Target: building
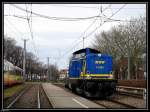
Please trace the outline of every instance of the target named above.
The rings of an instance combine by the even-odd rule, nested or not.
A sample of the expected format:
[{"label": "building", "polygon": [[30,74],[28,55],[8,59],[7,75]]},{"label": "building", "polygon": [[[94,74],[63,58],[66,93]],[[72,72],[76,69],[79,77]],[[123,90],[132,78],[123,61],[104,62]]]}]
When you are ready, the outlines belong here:
[{"label": "building", "polygon": [[62,80],[66,78],[68,73],[68,69],[62,69],[61,71],[60,69],[59,76],[59,80]]}]

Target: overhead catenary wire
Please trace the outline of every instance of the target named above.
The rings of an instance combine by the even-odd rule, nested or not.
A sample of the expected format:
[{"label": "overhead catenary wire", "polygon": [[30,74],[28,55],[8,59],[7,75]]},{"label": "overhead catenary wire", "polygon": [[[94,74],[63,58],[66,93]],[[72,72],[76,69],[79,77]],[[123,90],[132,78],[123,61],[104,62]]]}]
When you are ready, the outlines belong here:
[{"label": "overhead catenary wire", "polygon": [[[6,17],[6,19],[9,23],[10,24],[7,23],[5,20],[4,23],[5,21],[9,29],[15,33],[13,34],[17,34],[18,37],[21,37],[24,35],[23,32],[19,31],[11,21],[9,21]],[[9,27],[8,25],[12,25],[12,28]],[[35,49],[35,47],[33,46],[34,51]],[[14,36],[15,36],[16,35],[14,35]],[[22,39],[23,39],[24,38],[22,38]],[[36,53],[36,52],[35,51],[35,53]]]},{"label": "overhead catenary wire", "polygon": [[[18,35],[18,37],[22,37],[24,34],[21,31],[17,29],[13,23],[6,18],[7,21],[9,22],[10,25],[13,27],[13,30],[15,30],[17,32],[17,34],[19,33],[20,34],[20,36]],[[30,23],[29,23],[29,17],[27,12],[27,15],[26,15],[27,17],[26,18],[23,18],[23,17],[18,17],[22,19],[26,19],[28,21],[29,27],[30,28],[31,35],[34,34],[32,33],[32,30],[31,30],[32,28],[31,28],[32,26],[30,27]],[[33,43],[32,45],[33,45],[33,48],[38,57],[39,55],[37,51],[35,46],[34,40],[32,41]],[[31,17],[32,14],[30,15],[30,18],[33,18]],[[27,8],[27,5],[26,5],[26,8]],[[31,13],[32,13],[32,10],[31,10]],[[13,15],[17,17],[16,15]],[[33,37],[33,36],[30,36]],[[32,8],[31,9],[32,9]],[[27,10],[27,9],[26,9]],[[14,13],[15,14],[15,13]],[[8,16],[9,16],[9,15]],[[12,30],[12,29],[11,29]]]},{"label": "overhead catenary wire", "polygon": [[31,7],[30,20],[30,25],[29,23],[30,30],[32,34],[32,38],[34,47],[35,49],[36,47],[36,51],[38,55],[39,56],[38,50],[37,49],[38,49],[35,44],[33,38],[32,23],[32,5],[31,3]]},{"label": "overhead catenary wire", "polygon": [[[77,5],[79,6],[75,5],[77,6],[73,5],[66,5],[62,4],[64,5],[60,4],[55,4],[57,5],[53,4],[47,4],[47,5],[59,7],[66,7],[70,8],[71,7],[84,8],[97,9],[99,10],[99,8],[95,6],[96,7],[92,6],[94,7],[86,6],[81,6]],[[126,9],[134,9],[132,10],[137,9],[146,9],[144,8],[133,8],[129,7],[131,8],[123,8]],[[118,9],[120,8],[114,7],[112,8],[114,9]],[[109,9],[111,9],[110,7]]]},{"label": "overhead catenary wire", "polygon": [[[74,42],[72,43],[74,43],[79,40],[79,38],[82,38],[87,30],[90,28],[97,19],[96,19],[92,22],[92,25],[91,23],[83,33],[82,35],[81,33],[81,36]],[[71,49],[70,49],[66,52],[63,54],[61,58],[67,54],[71,51],[72,51],[73,48],[81,42],[82,40],[77,43],[72,47],[71,48]],[[104,12],[108,7],[103,10]],[[101,14],[100,12],[99,14]]]},{"label": "overhead catenary wire", "polygon": [[47,4],[51,6],[66,7],[70,7],[68,8],[72,7],[83,8],[88,8],[92,9],[90,8],[97,9],[98,9],[98,7],[94,7],[84,6],[79,6],[67,5],[61,5],[63,4],[59,5],[61,4],[57,5],[53,4]]},{"label": "overhead catenary wire", "polygon": [[[104,23],[97,27],[91,32],[86,36],[83,38],[85,39],[95,32],[95,31],[105,23],[108,21],[104,21]],[[120,8],[116,11],[116,12],[112,14],[109,18],[110,19],[115,15],[122,9],[127,5],[125,4]],[[77,45],[82,42],[82,40],[80,41],[71,48],[68,52],[63,55],[62,56],[61,58],[65,56],[67,54]]]},{"label": "overhead catenary wire", "polygon": [[[11,28],[8,26],[10,28],[10,30],[12,30],[14,32],[14,34],[17,34],[17,36],[21,38],[23,36],[23,33],[18,30],[13,23],[6,18],[6,19],[13,28]],[[34,49],[34,46],[33,46],[33,49]],[[18,34],[18,33],[20,33]],[[6,21],[5,22],[6,22]],[[13,30],[14,30],[14,31]],[[19,34],[20,34],[20,35]],[[14,36],[15,36],[15,35]],[[22,38],[23,39],[23,38]]]},{"label": "overhead catenary wire", "polygon": [[[115,20],[108,18],[104,21],[108,22],[115,21],[121,21],[119,20]],[[97,19],[97,17],[93,18],[96,19]],[[93,30],[94,33],[97,29],[95,31]],[[31,11],[30,11],[31,13],[33,12]],[[88,36],[87,34],[86,38]],[[90,32],[89,34],[91,35]],[[80,43],[79,41],[78,44]],[[32,17],[32,16],[31,15],[31,17]],[[32,26],[31,25],[31,27],[32,27]]]},{"label": "overhead catenary wire", "polygon": [[[58,17],[52,18],[48,16],[44,15],[40,16],[35,15],[37,16],[31,16],[34,17],[39,17],[53,20],[64,21],[76,21],[87,20],[94,19],[98,17],[102,17],[100,16],[93,16],[81,18],[68,18],[66,19]],[[4,16],[13,16],[19,18],[28,19],[24,17],[25,16],[17,15],[9,15],[5,14]],[[55,20],[55,18],[56,18],[56,19]]]},{"label": "overhead catenary wire", "polygon": [[[81,37],[77,38],[78,39],[74,41],[71,45],[73,44],[76,43],[73,47],[69,50],[63,54],[69,53],[67,52],[71,52],[69,51],[72,50],[74,47],[75,46],[79,44],[79,42],[77,43],[76,42],[80,39],[79,38],[83,37],[86,31],[96,22],[97,18],[94,19],[94,20],[86,29],[80,36]],[[98,15],[99,16],[101,16],[99,15],[103,13],[101,12],[103,12],[107,9],[109,9],[107,8],[111,6],[109,5],[102,10],[101,11]]]},{"label": "overhead catenary wire", "polygon": [[[94,20],[87,28],[84,32],[83,35],[84,37],[85,32],[96,22],[98,18],[95,18]],[[107,6],[104,10],[101,9],[100,13],[97,15],[99,16],[107,9],[109,9],[107,8],[111,5]],[[101,19],[102,19],[102,18],[101,17]]]},{"label": "overhead catenary wire", "polygon": [[[21,10],[32,14],[32,13],[37,16],[44,18],[55,20],[66,21],[78,21],[79,20],[80,22],[80,19],[84,20],[91,19],[97,19],[99,17],[100,18],[104,17],[103,18],[109,19],[110,18],[106,18],[106,17],[103,13],[103,16],[98,15],[96,16],[87,17],[81,18],[72,18],[60,17],[52,17],[44,15],[39,14],[32,11],[33,10],[30,11],[26,9],[24,9],[18,6],[14,5],[15,7]],[[26,19],[28,19],[22,16],[16,15],[4,15],[7,16],[12,16],[20,18]],[[126,20],[122,20],[110,19],[111,20],[115,22],[115,21],[119,22],[117,21],[122,22],[130,22]],[[105,9],[103,11],[106,9],[107,9],[111,6],[107,7],[105,7]],[[62,19],[66,19],[67,20],[62,20]]]},{"label": "overhead catenary wire", "polygon": [[17,28],[10,20],[6,18],[6,19],[8,22],[8,23],[12,25],[15,31],[16,30],[22,37],[23,35],[23,33],[19,30]]},{"label": "overhead catenary wire", "polygon": [[[97,29],[105,23],[109,21],[106,21],[108,20],[104,21],[105,22],[101,25],[97,27],[90,33],[85,37],[85,39],[95,32]],[[120,8],[107,19],[110,19],[122,9],[124,9],[122,8],[126,6],[126,4],[125,4]]]},{"label": "overhead catenary wire", "polygon": [[[124,5],[118,10],[114,13],[108,18],[107,19],[105,15],[104,15],[106,19],[103,24],[97,27],[90,33],[89,34],[88,36],[84,37],[84,39],[85,39],[92,34],[101,26],[106,22],[110,22],[114,21],[121,22],[131,22],[131,21],[121,20],[113,19],[110,18],[112,17],[122,9],[123,9],[123,6],[124,8],[126,4]],[[82,40],[77,43],[70,49],[62,55],[63,56],[59,58],[62,58],[63,57],[71,51],[72,51],[72,49],[80,43],[82,42]],[[85,30],[83,34],[87,31],[97,19],[97,17],[92,23],[91,25],[90,23],[90,26]],[[79,40],[78,38],[77,40],[72,43],[71,45],[75,43],[75,42]],[[105,9],[109,8],[111,5],[108,6],[108,7],[103,10],[104,12],[105,10]],[[84,35],[81,35],[80,38],[82,37],[83,38],[82,36]],[[102,8],[101,11],[102,12]],[[133,22],[134,22],[133,20],[132,23]],[[102,13],[102,14],[103,14],[104,13]],[[98,16],[99,16],[99,15],[98,14]],[[58,61],[59,61],[59,60],[58,59]]]},{"label": "overhead catenary wire", "polygon": [[[78,21],[91,19],[95,18],[98,16],[94,16],[82,18],[74,18],[60,17],[52,17],[40,14],[36,13],[32,11],[32,12],[34,15],[45,18],[53,20],[67,21]],[[10,4],[13,6],[17,8],[18,9],[23,10],[21,11],[26,11],[30,13],[31,11],[27,10],[25,10],[25,9],[13,4]]]},{"label": "overhead catenary wire", "polygon": [[[17,31],[13,28],[10,27],[12,26],[8,26],[10,25],[6,22],[5,22],[7,26],[8,29],[12,31],[12,35],[13,33],[15,37],[16,36],[21,37],[20,36]],[[7,32],[5,32],[3,33],[7,34]],[[4,31],[5,31],[5,30],[4,29]],[[17,34],[18,35],[16,35],[16,34]]]},{"label": "overhead catenary wire", "polygon": [[[109,19],[110,21],[107,21],[107,22],[131,22],[131,21],[128,20],[121,20],[121,19],[109,19],[109,18],[106,18],[106,16],[103,14],[104,15],[103,18]],[[7,15],[6,13],[4,16],[12,16],[12,17],[20,18],[20,19],[25,19],[26,20],[28,18],[25,17],[20,15]],[[98,17],[94,18],[94,20]],[[134,22],[133,20],[132,22]],[[32,16],[33,17],[33,16]],[[35,16],[34,17],[35,17]],[[101,17],[102,17],[102,16]]]},{"label": "overhead catenary wire", "polygon": [[[31,7],[31,14],[30,14],[30,18],[29,18],[28,11],[27,11],[27,5],[26,5],[26,13],[27,13],[27,17],[26,18],[27,18],[27,22],[29,27],[29,31],[30,31],[31,37],[33,42],[33,47],[34,47],[34,50],[38,57],[39,55],[33,39],[33,32],[32,32],[32,27],[31,27],[32,26],[32,7]],[[32,6],[32,5],[31,6]]]},{"label": "overhead catenary wire", "polygon": [[[32,11],[33,16],[34,15],[45,18],[55,20],[68,21],[75,21],[86,20],[95,18],[100,17],[102,16],[93,16],[81,18],[74,18],[60,17],[52,17],[40,14],[36,13]],[[24,9],[16,5],[12,4],[13,6],[23,11],[25,11],[29,13],[31,13],[31,11],[27,10]]]}]

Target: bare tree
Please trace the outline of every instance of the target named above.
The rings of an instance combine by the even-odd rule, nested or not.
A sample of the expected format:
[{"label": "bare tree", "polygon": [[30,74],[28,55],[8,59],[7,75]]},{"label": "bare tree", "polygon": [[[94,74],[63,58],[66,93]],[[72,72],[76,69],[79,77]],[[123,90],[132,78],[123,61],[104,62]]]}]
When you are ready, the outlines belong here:
[{"label": "bare tree", "polygon": [[[123,57],[128,57],[130,52],[130,55],[131,69],[132,67],[131,72],[132,74],[136,74],[136,76],[134,76],[137,80],[137,75],[138,67],[139,63],[141,63],[140,57],[142,56],[144,48],[145,50],[146,48],[146,21],[145,17],[141,17],[139,18],[135,18],[131,19],[129,23],[123,24],[118,25],[120,26],[114,27],[109,31],[104,31],[100,33],[101,34],[94,36],[96,37],[94,41],[93,46],[94,48],[99,50],[104,53],[107,53],[113,56],[113,62],[116,63],[117,60]],[[113,66],[117,67],[115,65]]]}]

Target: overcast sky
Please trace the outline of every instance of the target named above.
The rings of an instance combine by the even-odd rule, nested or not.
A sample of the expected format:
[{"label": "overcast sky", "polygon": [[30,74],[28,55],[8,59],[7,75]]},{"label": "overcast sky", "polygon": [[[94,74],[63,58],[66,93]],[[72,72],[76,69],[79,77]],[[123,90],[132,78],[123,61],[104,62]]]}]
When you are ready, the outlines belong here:
[{"label": "overcast sky", "polygon": [[[104,14],[108,18],[120,20],[128,20],[133,17],[146,16],[146,4],[127,4],[124,6],[124,4],[68,4],[31,4],[33,5],[27,4],[28,5],[22,4],[15,4],[15,6],[18,6],[26,10],[32,11],[39,14],[51,17],[55,17],[78,18],[83,18],[100,15],[103,16],[103,18],[98,18],[95,20],[95,18],[91,19],[76,21],[64,21],[54,20],[36,16],[36,15],[32,14],[32,25],[33,39],[32,39],[27,19],[19,18],[20,17],[25,17],[30,16],[31,13],[26,12],[17,8],[10,4],[4,4],[4,34],[15,39],[18,45],[23,47],[23,43],[22,39],[29,39],[27,42],[27,51],[32,52],[44,63],[47,63],[47,57],[50,57],[50,63],[57,63],[59,69],[67,68],[68,64],[68,59],[71,54],[76,50],[83,48],[83,43],[81,42],[83,35],[84,37],[88,36],[85,40],[85,47],[91,46],[94,38],[94,35],[99,33],[103,31],[109,30],[111,27],[126,22],[106,22],[94,32],[90,36],[87,35],[90,33],[104,21]],[[90,26],[91,26],[85,33],[83,32]],[[35,52],[34,48],[36,45],[37,53]],[[125,6],[120,10],[118,9]],[[74,45],[79,42],[80,44]],[[102,8],[102,14],[100,13]],[[19,17],[14,17],[13,15],[17,16]],[[114,16],[110,16],[114,14]],[[94,20],[94,24],[92,24]]]}]

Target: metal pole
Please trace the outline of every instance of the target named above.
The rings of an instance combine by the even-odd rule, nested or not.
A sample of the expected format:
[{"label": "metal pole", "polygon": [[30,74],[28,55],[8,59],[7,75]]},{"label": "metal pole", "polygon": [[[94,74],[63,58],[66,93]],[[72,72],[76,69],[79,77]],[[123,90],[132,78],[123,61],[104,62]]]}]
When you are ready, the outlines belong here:
[{"label": "metal pole", "polygon": [[130,80],[130,52],[128,47],[128,80]]},{"label": "metal pole", "polygon": [[85,38],[83,36],[83,50],[84,48],[84,40]]},{"label": "metal pole", "polygon": [[25,76],[26,72],[25,68],[26,64],[26,41],[28,40],[24,39],[24,53],[23,66],[23,78],[25,82]]},{"label": "metal pole", "polygon": [[48,65],[47,76],[47,80],[49,80],[49,57],[47,57]]}]

